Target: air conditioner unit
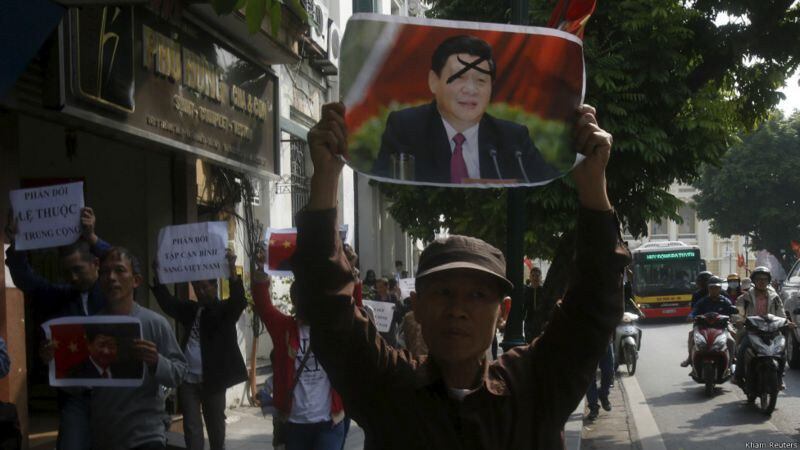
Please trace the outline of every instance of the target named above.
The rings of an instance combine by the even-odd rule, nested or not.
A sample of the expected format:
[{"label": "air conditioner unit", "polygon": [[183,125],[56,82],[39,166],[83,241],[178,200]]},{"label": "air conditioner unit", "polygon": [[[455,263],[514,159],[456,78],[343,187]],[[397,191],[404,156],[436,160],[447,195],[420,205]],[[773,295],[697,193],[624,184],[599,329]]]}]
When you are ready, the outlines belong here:
[{"label": "air conditioner unit", "polygon": [[327,56],[332,65],[338,69],[339,65],[340,51],[340,43],[341,39],[340,32],[337,25],[333,20],[329,20],[328,29]]},{"label": "air conditioner unit", "polygon": [[309,0],[308,4],[312,10],[309,15],[310,17],[310,36],[312,41],[319,46],[320,50],[324,52],[328,46],[328,34],[329,12],[326,6],[318,2],[311,3]]},{"label": "air conditioner unit", "polygon": [[336,24],[333,20],[329,20],[327,27],[328,34],[327,37],[327,45],[325,49],[326,53],[324,57],[313,59],[313,66],[319,70],[324,75],[328,76],[337,75],[338,71],[340,54],[340,33]]}]

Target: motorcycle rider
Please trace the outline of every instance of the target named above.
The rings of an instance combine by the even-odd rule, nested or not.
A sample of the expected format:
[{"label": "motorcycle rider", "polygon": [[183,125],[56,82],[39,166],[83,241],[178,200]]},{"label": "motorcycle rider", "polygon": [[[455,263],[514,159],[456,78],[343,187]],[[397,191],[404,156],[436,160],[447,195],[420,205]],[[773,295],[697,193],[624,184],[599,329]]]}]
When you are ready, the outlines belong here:
[{"label": "motorcycle rider", "polygon": [[726,290],[727,297],[734,303],[742,293],[741,282],[739,275],[735,273],[730,273],[727,277],[728,286]]},{"label": "motorcycle rider", "polygon": [[[736,304],[739,313],[744,320],[749,316],[763,316],[769,314],[780,317],[786,318],[783,302],[778,294],[770,284],[771,280],[771,270],[763,265],[755,268],[751,274],[753,288],[738,297]],[[736,367],[732,382],[738,385],[743,381],[745,352],[751,346],[749,336],[743,326],[739,333],[737,353],[737,359],[740,363]],[[785,363],[778,369],[782,376]],[[781,389],[786,388],[782,381]]]},{"label": "motorcycle rider", "polygon": [[708,271],[703,271],[698,274],[696,278],[696,282],[697,290],[692,294],[691,305],[693,310],[697,303],[708,295],[708,288],[707,290],[708,280],[714,275]]},{"label": "motorcycle rider", "polygon": [[[708,291],[708,295],[697,303],[688,317],[688,321],[692,321],[695,317],[711,312],[715,312],[719,314],[728,315],[738,314],[738,310],[733,305],[726,297],[721,294],[723,279],[713,276],[708,279],[707,287]],[[681,367],[687,367],[691,362],[691,356],[693,344],[693,332],[690,331],[688,345],[688,358],[681,363]],[[733,355],[733,349],[735,344],[732,339],[728,339],[728,346],[731,358]]]}]

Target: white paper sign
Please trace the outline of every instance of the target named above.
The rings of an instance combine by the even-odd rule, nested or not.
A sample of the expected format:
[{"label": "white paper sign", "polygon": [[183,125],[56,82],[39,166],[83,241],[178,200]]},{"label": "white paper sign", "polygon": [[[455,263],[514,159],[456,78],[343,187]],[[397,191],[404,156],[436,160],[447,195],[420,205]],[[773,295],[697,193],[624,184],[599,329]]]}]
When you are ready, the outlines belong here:
[{"label": "white paper sign", "polygon": [[399,279],[398,283],[401,293],[402,299],[410,298],[411,292],[415,292],[415,278],[406,278],[404,279]]},{"label": "white paper sign", "polygon": [[228,263],[225,257],[227,242],[227,223],[221,222],[207,222],[163,227],[159,232],[158,247],[158,273],[159,281],[164,284],[223,278],[229,275]]},{"label": "white paper sign", "polygon": [[15,249],[20,250],[28,250],[61,246],[71,244],[78,240],[80,236],[80,216],[81,210],[84,206],[83,189],[83,182],[72,183],[34,188],[14,190],[10,191],[10,200],[17,223],[18,229],[15,239]]},{"label": "white paper sign", "polygon": [[390,330],[394,314],[395,307],[394,303],[376,301],[372,300],[363,300],[363,304],[370,307],[373,310],[375,319],[375,324],[378,331],[384,333]]}]

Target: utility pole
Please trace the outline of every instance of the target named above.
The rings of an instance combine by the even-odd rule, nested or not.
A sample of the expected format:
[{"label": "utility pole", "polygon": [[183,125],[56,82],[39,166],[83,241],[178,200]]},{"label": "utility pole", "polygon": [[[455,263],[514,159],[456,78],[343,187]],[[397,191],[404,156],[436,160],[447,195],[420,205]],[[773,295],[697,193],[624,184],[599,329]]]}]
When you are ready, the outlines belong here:
[{"label": "utility pole", "polygon": [[[523,272],[524,234],[526,212],[525,193],[526,187],[508,188],[507,197],[507,244],[506,251],[507,263],[506,276],[514,285],[510,312],[501,346],[506,351],[516,346],[526,344],[523,334],[524,278]],[[511,0],[511,16],[513,24],[528,25],[529,0]]]}]

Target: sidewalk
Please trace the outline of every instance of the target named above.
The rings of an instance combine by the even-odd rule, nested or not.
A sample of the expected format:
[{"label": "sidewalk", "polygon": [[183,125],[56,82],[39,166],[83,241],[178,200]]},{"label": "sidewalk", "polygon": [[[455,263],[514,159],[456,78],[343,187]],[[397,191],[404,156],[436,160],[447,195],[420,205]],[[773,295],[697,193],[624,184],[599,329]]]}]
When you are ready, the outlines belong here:
[{"label": "sidewalk", "polygon": [[[636,431],[633,418],[630,414],[630,410],[624,390],[621,377],[628,377],[627,373],[623,370],[615,375],[614,387],[610,391],[609,398],[613,411],[607,412],[601,408],[599,416],[594,422],[584,421],[581,439],[581,450],[591,450],[624,449],[637,450],[641,447],[637,443]],[[586,406],[584,417],[590,412]]]},{"label": "sidewalk", "polygon": [[[227,418],[226,423],[226,450],[267,450],[272,449],[272,438],[273,428],[271,415],[263,416],[259,407],[239,407],[226,411]],[[352,421],[344,450],[363,450],[364,438],[363,431]]]}]

